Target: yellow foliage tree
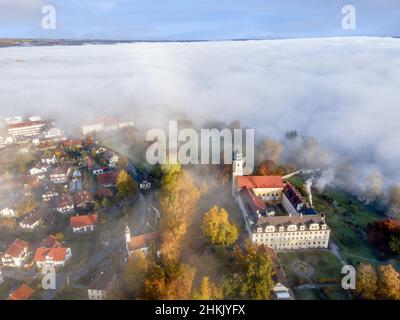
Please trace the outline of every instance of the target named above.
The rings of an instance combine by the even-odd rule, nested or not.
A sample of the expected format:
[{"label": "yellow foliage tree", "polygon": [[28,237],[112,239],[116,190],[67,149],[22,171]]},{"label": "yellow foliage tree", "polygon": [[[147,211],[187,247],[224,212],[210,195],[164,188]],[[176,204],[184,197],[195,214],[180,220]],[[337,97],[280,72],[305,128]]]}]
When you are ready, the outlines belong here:
[{"label": "yellow foliage tree", "polygon": [[172,260],[178,260],[181,252],[182,242],[187,230],[187,226],[191,219],[196,209],[197,203],[200,197],[200,193],[198,189],[195,185],[192,177],[178,164],[174,165],[164,165],[161,167],[163,174],[161,193],[161,198],[160,202],[162,211],[161,223],[162,239],[161,252],[164,258]]},{"label": "yellow foliage tree", "polygon": [[194,290],[193,297],[193,299],[198,300],[219,300],[223,298],[222,290],[210,281],[209,277],[204,276],[202,279],[200,287],[200,290]]},{"label": "yellow foliage tree", "polygon": [[390,300],[400,300],[400,276],[398,272],[394,269],[392,265],[383,265],[378,268],[378,274],[379,294],[381,299]]},{"label": "yellow foliage tree", "polygon": [[356,291],[362,298],[370,300],[375,299],[378,288],[378,278],[373,266],[369,264],[361,263],[357,268]]},{"label": "yellow foliage tree", "polygon": [[239,230],[237,226],[229,221],[229,214],[225,209],[214,206],[208,211],[204,214],[202,226],[203,235],[214,245],[231,245],[237,241],[239,234]]}]

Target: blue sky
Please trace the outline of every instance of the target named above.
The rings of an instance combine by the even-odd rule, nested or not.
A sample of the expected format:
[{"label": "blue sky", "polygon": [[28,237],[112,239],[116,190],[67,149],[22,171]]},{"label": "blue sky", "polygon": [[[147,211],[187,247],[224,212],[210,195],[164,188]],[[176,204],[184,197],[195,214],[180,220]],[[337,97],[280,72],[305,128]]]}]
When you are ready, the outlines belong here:
[{"label": "blue sky", "polygon": [[[0,37],[38,38],[107,39],[156,40],[191,40],[248,39],[341,36],[367,35],[372,36],[400,36],[400,1],[396,0],[234,0],[73,0],[0,0]],[[57,30],[42,30],[41,25],[41,9],[44,4],[51,4],[56,7],[57,19]],[[341,29],[342,5],[352,4],[357,9],[357,27],[354,31]]]}]

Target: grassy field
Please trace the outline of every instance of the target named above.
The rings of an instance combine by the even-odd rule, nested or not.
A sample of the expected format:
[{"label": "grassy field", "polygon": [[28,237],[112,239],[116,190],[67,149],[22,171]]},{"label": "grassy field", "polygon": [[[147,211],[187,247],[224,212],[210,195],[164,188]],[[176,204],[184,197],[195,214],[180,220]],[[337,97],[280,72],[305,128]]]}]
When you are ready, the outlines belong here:
[{"label": "grassy field", "polygon": [[[361,261],[375,263],[378,255],[379,254],[370,247],[366,240],[366,227],[369,222],[380,220],[384,217],[377,213],[371,208],[365,205],[349,194],[339,189],[329,188],[322,194],[314,192],[313,197],[313,203],[317,211],[326,214],[327,222],[332,231],[331,238],[336,241],[342,250],[343,256],[346,260],[352,264],[356,264]],[[301,177],[296,176],[289,179],[298,189],[303,183]]]},{"label": "grassy field", "polygon": [[[297,285],[310,283],[310,280],[315,283],[338,282],[341,278],[341,273],[342,265],[338,259],[331,252],[322,250],[315,250],[311,251],[303,251],[281,252],[277,254],[289,281],[291,285]],[[308,278],[302,275],[297,274],[292,268],[292,264],[297,261],[303,261],[309,264],[314,269],[314,273]]]}]

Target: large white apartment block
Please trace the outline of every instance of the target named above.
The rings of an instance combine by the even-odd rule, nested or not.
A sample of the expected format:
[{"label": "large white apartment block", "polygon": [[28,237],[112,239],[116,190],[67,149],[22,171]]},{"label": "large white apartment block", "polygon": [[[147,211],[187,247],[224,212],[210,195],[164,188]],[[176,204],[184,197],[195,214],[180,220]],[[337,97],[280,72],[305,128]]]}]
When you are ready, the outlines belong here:
[{"label": "large white apartment block", "polygon": [[8,132],[11,136],[16,137],[30,137],[38,135],[46,124],[46,122],[41,120],[37,121],[30,121],[12,124],[8,126]]}]

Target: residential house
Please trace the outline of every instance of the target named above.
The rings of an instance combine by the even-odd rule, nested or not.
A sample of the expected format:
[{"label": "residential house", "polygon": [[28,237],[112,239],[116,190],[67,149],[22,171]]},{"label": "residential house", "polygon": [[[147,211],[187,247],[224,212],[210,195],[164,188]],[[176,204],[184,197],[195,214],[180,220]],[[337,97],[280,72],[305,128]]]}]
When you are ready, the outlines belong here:
[{"label": "residential house", "polygon": [[101,200],[103,200],[105,198],[112,198],[114,196],[114,192],[110,188],[105,187],[98,189],[96,192],[96,199]]},{"label": "residential house", "polygon": [[16,239],[8,248],[1,258],[2,262],[3,265],[9,267],[21,267],[28,256],[29,252],[28,251],[30,246],[28,242],[18,239]]},{"label": "residential house", "polygon": [[33,230],[39,227],[44,221],[48,216],[48,212],[45,208],[41,208],[37,210],[27,214],[20,219],[19,221],[19,225],[22,229],[29,230]]},{"label": "residential house", "polygon": [[71,172],[71,166],[66,164],[64,164],[54,168],[53,169],[50,175],[50,180],[54,183],[58,184],[65,183],[68,181],[69,176]]},{"label": "residential house", "polygon": [[93,194],[89,191],[82,191],[75,194],[74,197],[75,208],[78,210],[85,211],[89,211],[93,210],[95,204],[95,200]]},{"label": "residential house", "polygon": [[0,216],[5,218],[16,217],[17,215],[16,211],[13,209],[8,207],[6,208],[5,208],[1,210],[0,211]]},{"label": "residential house", "polygon": [[35,253],[34,260],[38,268],[42,268],[45,266],[63,267],[67,264],[65,263],[72,257],[71,248],[56,247],[51,248],[37,248]]},{"label": "residential house", "polygon": [[62,247],[62,243],[58,240],[57,239],[54,235],[50,235],[42,241],[41,246],[43,248],[58,248]]},{"label": "residential house", "polygon": [[107,151],[101,154],[101,161],[111,168],[113,168],[117,167],[117,166],[119,159],[118,155],[114,152],[110,151]]},{"label": "residential house", "polygon": [[63,214],[67,214],[73,212],[75,207],[74,206],[74,200],[72,196],[68,194],[62,193],[58,198],[56,206],[56,211]]},{"label": "residential house", "polygon": [[92,123],[85,125],[82,127],[82,131],[83,135],[87,135],[87,134],[95,132],[108,131],[112,131],[128,127],[133,127],[133,122],[131,121],[127,121],[123,122],[119,121],[114,117],[110,116],[106,116],[92,122]]},{"label": "residential house", "polygon": [[83,140],[81,139],[68,139],[62,142],[62,146],[67,149],[81,149],[83,146]]},{"label": "residential house", "polygon": [[11,293],[7,299],[8,300],[29,300],[33,294],[34,292],[34,290],[28,286],[24,284],[21,285],[21,286],[12,293]]},{"label": "residential house", "polygon": [[125,234],[126,246],[129,256],[133,254],[138,252],[142,252],[147,255],[152,244],[158,247],[160,240],[160,232],[152,232],[134,236],[132,238],[131,236],[129,227],[126,224]]},{"label": "residential house", "polygon": [[43,156],[41,157],[41,161],[43,164],[52,165],[56,164],[57,163],[57,159],[55,155],[53,154],[54,155]]},{"label": "residential house", "polygon": [[60,129],[55,127],[50,127],[52,128],[46,128],[46,130],[44,132],[44,138],[47,139],[51,139],[60,138],[62,135],[62,133]]},{"label": "residential house", "polygon": [[112,267],[105,270],[101,270],[95,277],[95,278],[89,286],[88,289],[88,296],[89,300],[107,300],[109,297],[109,293],[115,285],[116,281],[116,275]]},{"label": "residential house", "polygon": [[97,184],[102,187],[111,187],[116,186],[117,180],[119,173],[119,171],[111,171],[103,173],[97,175],[96,180],[97,180]]},{"label": "residential house", "polygon": [[109,169],[107,166],[103,166],[101,167],[97,165],[95,165],[94,167],[93,165],[92,173],[97,176],[97,175],[102,174],[110,170]]},{"label": "residential house", "polygon": [[42,199],[46,202],[50,201],[50,200],[59,196],[59,194],[56,187],[53,185],[46,185],[43,187],[42,194]]},{"label": "residential house", "polygon": [[74,216],[70,218],[70,225],[72,228],[74,233],[82,233],[95,231],[98,219],[98,215],[96,214],[92,214],[90,215]]},{"label": "residential house", "polygon": [[45,177],[45,173],[47,173],[48,167],[47,169],[47,165],[46,165],[39,163],[34,166],[34,167],[29,170],[30,175],[33,176],[39,176],[41,179]]}]

